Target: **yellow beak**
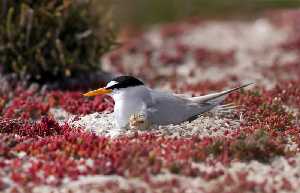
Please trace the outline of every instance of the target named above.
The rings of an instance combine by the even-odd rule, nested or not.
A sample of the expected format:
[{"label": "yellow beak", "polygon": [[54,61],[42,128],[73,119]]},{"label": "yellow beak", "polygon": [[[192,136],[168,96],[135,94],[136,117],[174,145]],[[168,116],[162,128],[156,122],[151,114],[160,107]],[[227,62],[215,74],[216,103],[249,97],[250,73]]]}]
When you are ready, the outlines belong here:
[{"label": "yellow beak", "polygon": [[102,94],[107,94],[112,92],[112,90],[110,89],[103,88],[99,88],[99,89],[91,91],[88,92],[83,94],[85,96],[94,96]]}]

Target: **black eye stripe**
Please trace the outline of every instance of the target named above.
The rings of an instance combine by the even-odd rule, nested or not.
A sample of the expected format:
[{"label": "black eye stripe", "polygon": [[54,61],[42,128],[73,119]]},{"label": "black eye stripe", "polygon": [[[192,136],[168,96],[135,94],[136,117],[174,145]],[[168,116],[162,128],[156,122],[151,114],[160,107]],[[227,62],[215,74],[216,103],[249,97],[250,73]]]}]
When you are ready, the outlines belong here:
[{"label": "black eye stripe", "polygon": [[115,81],[118,82],[118,83],[108,87],[105,88],[107,89],[117,89],[130,87],[144,85],[144,83],[136,78],[135,78],[131,76],[120,76],[115,78],[111,81]]},{"label": "black eye stripe", "polygon": [[118,88],[119,83],[108,87],[105,88],[107,89],[113,89]]}]

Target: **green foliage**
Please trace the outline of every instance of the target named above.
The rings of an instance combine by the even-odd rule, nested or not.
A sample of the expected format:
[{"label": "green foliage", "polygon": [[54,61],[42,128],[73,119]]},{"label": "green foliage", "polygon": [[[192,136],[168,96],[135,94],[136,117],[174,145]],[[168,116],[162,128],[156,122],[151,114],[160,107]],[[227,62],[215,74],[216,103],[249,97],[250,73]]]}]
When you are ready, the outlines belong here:
[{"label": "green foliage", "polygon": [[291,151],[285,151],[285,142],[283,137],[279,136],[273,136],[264,129],[258,129],[252,133],[240,133],[236,139],[220,139],[215,141],[211,144],[206,147],[206,152],[215,156],[216,157],[227,157],[231,159],[241,160],[245,161],[256,160],[262,162],[269,162],[273,158],[277,156],[281,156],[285,155],[287,156],[295,154]]},{"label": "green foliage", "polygon": [[232,142],[229,148],[232,155],[234,157],[239,160],[250,160],[255,159],[262,162],[266,162],[270,161],[270,159],[276,156],[285,155],[287,152],[284,151],[284,139],[279,136],[277,137],[272,136],[267,132],[263,129],[258,129],[258,130],[253,133],[254,134],[247,135],[241,134],[239,138],[233,143]]},{"label": "green foliage", "polygon": [[42,0],[36,1],[26,0],[16,1],[2,0],[0,7],[1,14],[0,19],[0,67],[3,72],[15,72],[21,76],[25,76],[29,75],[31,79],[41,81],[49,81],[66,77],[73,77],[80,73],[85,73],[99,68],[99,59],[102,54],[109,50],[114,41],[114,34],[112,33],[111,20],[107,19],[110,13],[110,9],[103,3],[101,9],[96,11],[93,0]]},{"label": "green foliage", "polygon": [[167,22],[180,20],[187,17],[197,16],[201,18],[230,18],[234,17],[251,18],[258,15],[267,10],[273,9],[292,8],[300,7],[300,0],[127,0],[125,1],[117,1],[116,6],[117,11],[114,15],[119,23],[132,23],[143,26],[160,22]]}]

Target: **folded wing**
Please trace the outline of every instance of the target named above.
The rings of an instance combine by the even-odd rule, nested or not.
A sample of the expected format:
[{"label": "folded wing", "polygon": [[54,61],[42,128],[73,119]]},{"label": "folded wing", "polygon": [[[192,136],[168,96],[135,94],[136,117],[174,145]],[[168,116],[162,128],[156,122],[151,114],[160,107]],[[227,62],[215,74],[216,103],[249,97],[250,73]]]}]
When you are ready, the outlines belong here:
[{"label": "folded wing", "polygon": [[225,98],[228,94],[252,84],[253,83],[246,84],[239,87],[224,91],[197,97],[186,97],[186,96],[163,92],[152,90],[151,93],[152,99],[151,103],[147,104],[146,111],[147,117],[151,120],[152,124],[162,125],[171,124],[177,124],[189,120],[194,117],[200,114],[208,111],[219,105]]}]

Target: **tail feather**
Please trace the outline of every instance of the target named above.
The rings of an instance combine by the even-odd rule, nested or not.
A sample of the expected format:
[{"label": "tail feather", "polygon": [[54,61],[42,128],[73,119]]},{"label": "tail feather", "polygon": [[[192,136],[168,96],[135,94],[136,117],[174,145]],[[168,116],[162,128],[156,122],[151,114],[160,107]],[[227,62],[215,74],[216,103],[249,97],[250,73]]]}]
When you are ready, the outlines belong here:
[{"label": "tail feather", "polygon": [[199,107],[199,110],[196,115],[192,116],[191,119],[197,115],[211,110],[215,108],[217,108],[217,111],[220,112],[224,113],[227,112],[231,112],[235,110],[238,107],[231,103],[222,105],[219,104],[224,101],[225,97],[230,93],[250,85],[254,83],[249,83],[232,89],[220,92],[202,96],[189,98],[190,102],[191,100],[193,104]]},{"label": "tail feather", "polygon": [[233,103],[226,103],[228,104],[223,104],[218,107],[223,107],[221,108],[225,107],[223,108],[227,107],[231,107],[236,105]]},{"label": "tail feather", "polygon": [[228,107],[219,106],[215,107],[218,108],[216,109],[221,111],[226,110],[230,110],[235,109],[239,107],[238,105],[234,106],[235,105],[231,106],[226,106]]},{"label": "tail feather", "polygon": [[188,98],[193,102],[198,103],[207,103],[205,102],[219,103],[223,101],[225,99],[226,95],[237,90],[239,90],[250,85],[255,84],[253,83],[249,83],[244,85],[228,90],[227,90],[220,92],[210,94],[202,96]]},{"label": "tail feather", "polygon": [[240,106],[238,105],[236,105],[232,103],[228,103],[230,104],[218,105],[218,107],[216,108],[221,109],[234,109]]}]

